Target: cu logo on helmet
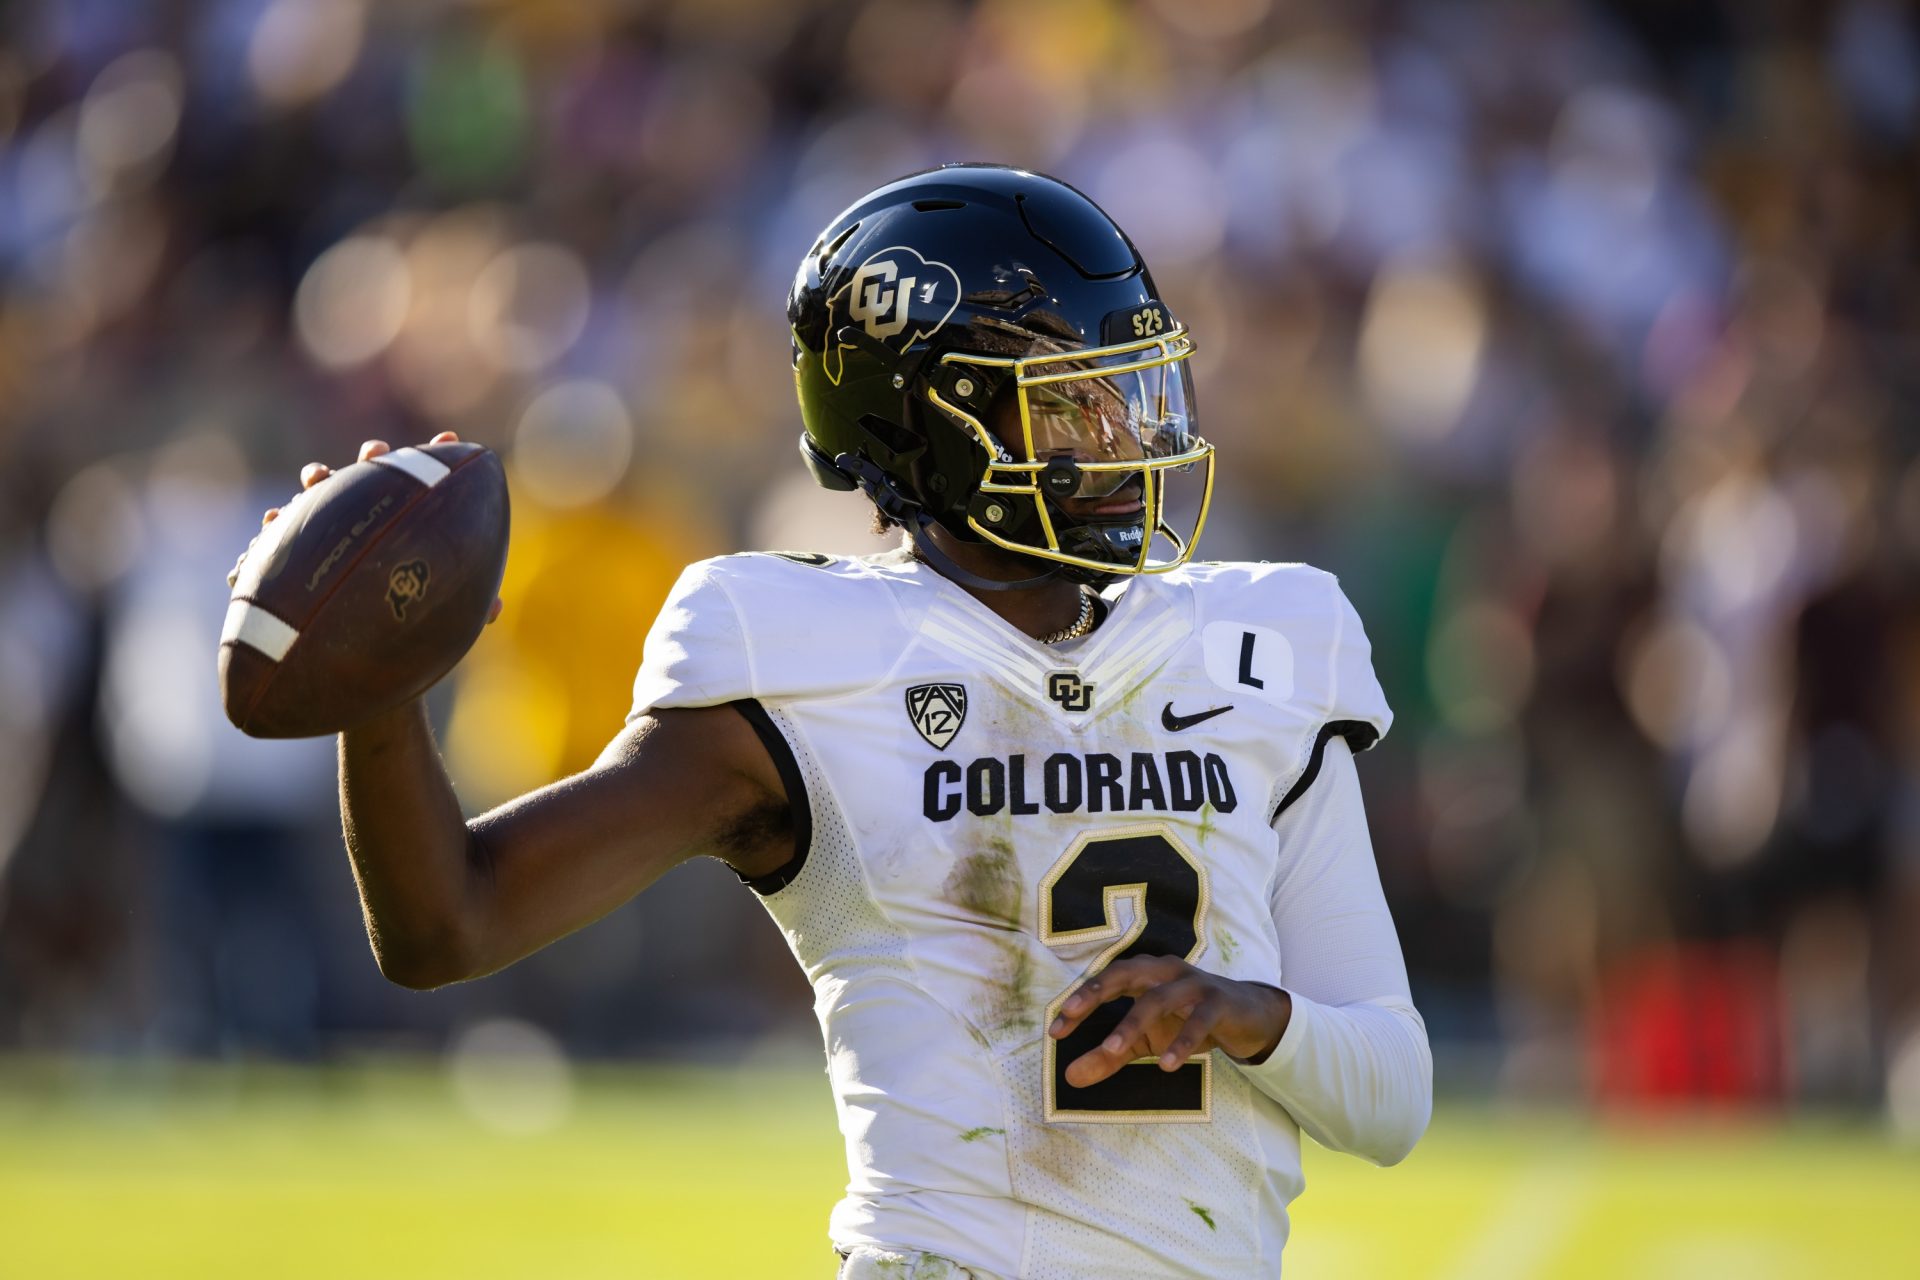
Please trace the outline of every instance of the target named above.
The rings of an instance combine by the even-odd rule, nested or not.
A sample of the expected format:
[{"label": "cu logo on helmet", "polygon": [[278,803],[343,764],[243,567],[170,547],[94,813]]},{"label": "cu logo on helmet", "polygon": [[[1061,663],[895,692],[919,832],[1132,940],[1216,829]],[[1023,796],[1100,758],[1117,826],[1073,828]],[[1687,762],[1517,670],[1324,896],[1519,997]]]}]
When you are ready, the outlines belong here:
[{"label": "cu logo on helmet", "polygon": [[[842,314],[862,326],[868,335],[900,352],[940,331],[960,304],[960,278],[953,268],[944,262],[928,259],[910,247],[895,245],[866,256],[829,300],[834,316]],[[840,380],[845,348],[836,341],[824,352],[826,377],[836,385]]]},{"label": "cu logo on helmet", "polygon": [[916,289],[922,294],[919,301],[922,306],[931,306],[939,283],[936,279],[923,284],[917,275],[901,275],[897,264],[888,260],[870,260],[858,269],[852,282],[851,317],[861,323],[870,336],[883,340],[905,330]]}]

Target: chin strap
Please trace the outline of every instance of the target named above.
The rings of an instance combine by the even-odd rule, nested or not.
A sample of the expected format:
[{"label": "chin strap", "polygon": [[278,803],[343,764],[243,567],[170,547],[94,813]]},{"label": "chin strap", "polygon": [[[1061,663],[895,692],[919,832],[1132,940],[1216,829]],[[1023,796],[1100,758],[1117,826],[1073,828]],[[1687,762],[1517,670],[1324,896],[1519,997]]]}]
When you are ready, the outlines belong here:
[{"label": "chin strap", "polygon": [[961,567],[935,545],[931,539],[922,536],[933,521],[922,512],[916,512],[916,526],[909,529],[917,553],[942,575],[964,586],[983,591],[1005,591],[1030,589],[1055,580],[1061,574],[1059,569],[1050,568],[1036,576],[1008,581],[989,579],[973,573]]},{"label": "chin strap", "polygon": [[958,565],[926,535],[935,522],[920,505],[899,492],[876,464],[858,454],[847,452],[834,456],[833,465],[836,470],[853,478],[886,518],[907,529],[917,554],[940,574],[961,585],[975,590],[995,592],[1030,589],[1054,580],[1062,573],[1059,567],[1051,567],[1032,577],[1003,581],[978,575]]}]

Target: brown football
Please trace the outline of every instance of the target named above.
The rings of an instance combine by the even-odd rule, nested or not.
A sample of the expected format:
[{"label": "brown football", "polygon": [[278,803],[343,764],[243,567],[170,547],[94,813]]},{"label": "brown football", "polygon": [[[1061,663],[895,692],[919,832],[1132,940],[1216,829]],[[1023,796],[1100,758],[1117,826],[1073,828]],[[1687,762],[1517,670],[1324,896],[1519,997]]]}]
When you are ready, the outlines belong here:
[{"label": "brown football", "polygon": [[239,569],[223,629],[218,659],[223,703],[230,721],[249,735],[265,738],[323,736],[349,728],[421,694],[454,667],[481,634],[503,576],[509,540],[509,503],[503,468],[496,454],[474,443],[457,442],[405,448],[346,468],[292,500],[266,529]]}]

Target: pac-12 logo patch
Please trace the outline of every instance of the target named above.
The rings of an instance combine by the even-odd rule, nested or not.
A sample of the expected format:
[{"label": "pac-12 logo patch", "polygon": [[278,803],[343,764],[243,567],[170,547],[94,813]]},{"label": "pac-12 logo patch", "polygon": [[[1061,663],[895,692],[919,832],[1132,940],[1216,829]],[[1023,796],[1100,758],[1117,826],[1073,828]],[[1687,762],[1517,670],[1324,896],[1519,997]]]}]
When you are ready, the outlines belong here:
[{"label": "pac-12 logo patch", "polygon": [[934,748],[944,750],[962,727],[966,715],[967,695],[964,685],[956,683],[936,683],[912,686],[906,692],[906,705],[910,721],[922,737]]},{"label": "pac-12 logo patch", "polygon": [[[829,297],[830,333],[836,333],[844,324],[859,323],[868,335],[900,353],[937,332],[952,315],[960,300],[960,280],[953,268],[942,262],[929,260],[908,246],[892,246],[873,253],[857,266],[847,284]],[[845,347],[835,341],[828,347],[823,363],[829,380],[837,386],[842,375]]]},{"label": "pac-12 logo patch", "polygon": [[430,577],[430,567],[424,559],[415,559],[396,566],[390,574],[387,601],[396,619],[404,622],[407,608],[425,595]]}]

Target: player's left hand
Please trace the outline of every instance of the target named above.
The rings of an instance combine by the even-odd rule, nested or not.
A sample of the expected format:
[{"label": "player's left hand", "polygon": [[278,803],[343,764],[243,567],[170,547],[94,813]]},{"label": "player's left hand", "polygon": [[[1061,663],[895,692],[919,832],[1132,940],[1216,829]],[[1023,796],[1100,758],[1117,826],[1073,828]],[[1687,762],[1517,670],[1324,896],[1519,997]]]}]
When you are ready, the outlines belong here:
[{"label": "player's left hand", "polygon": [[1128,1063],[1141,1058],[1156,1058],[1162,1071],[1174,1071],[1195,1055],[1218,1047],[1238,1060],[1262,1060],[1278,1043],[1290,1020],[1291,1000],[1286,992],[1265,985],[1238,981],[1207,973],[1175,957],[1139,957],[1118,961],[1085,982],[1065,1000],[1047,1033],[1057,1040],[1067,1036],[1096,1009],[1113,1000],[1132,996],[1134,1005],[1103,1043],[1067,1065],[1066,1082],[1082,1089],[1105,1079]]}]

